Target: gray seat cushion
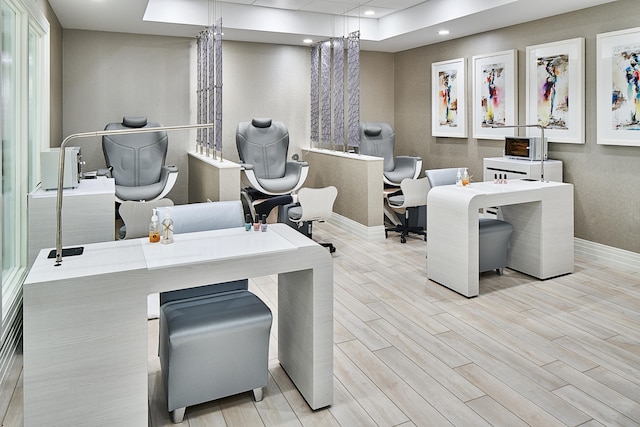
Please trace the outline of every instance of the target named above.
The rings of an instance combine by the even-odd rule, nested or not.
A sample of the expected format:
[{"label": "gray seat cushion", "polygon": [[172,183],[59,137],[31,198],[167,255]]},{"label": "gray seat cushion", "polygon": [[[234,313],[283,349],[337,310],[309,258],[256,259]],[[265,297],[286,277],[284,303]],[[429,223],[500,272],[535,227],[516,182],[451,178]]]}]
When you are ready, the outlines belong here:
[{"label": "gray seat cushion", "polygon": [[245,289],[165,303],[161,307],[160,358],[169,411],[209,401],[266,386],[268,379],[268,346],[272,317],[271,310],[256,296]]}]

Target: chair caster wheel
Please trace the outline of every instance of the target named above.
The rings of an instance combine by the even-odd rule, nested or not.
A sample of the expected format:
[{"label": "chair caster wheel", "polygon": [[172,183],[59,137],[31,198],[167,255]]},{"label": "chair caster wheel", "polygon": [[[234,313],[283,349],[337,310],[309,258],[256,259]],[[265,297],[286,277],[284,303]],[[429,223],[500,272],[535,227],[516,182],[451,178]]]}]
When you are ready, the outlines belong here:
[{"label": "chair caster wheel", "polygon": [[401,243],[406,243],[406,238],[405,237],[401,237]]}]

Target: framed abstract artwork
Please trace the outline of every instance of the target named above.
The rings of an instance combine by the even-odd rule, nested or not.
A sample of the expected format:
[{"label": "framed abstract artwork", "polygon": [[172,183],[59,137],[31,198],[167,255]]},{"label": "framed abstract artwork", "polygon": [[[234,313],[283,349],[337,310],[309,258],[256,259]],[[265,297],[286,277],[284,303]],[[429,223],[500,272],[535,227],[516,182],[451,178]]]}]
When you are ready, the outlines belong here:
[{"label": "framed abstract artwork", "polygon": [[[581,144],[585,142],[584,135],[584,38],[577,38],[568,40],[526,47],[527,68],[526,73],[526,89],[527,125],[540,125],[545,127],[545,135],[549,141]],[[534,128],[527,128],[527,134],[531,136],[539,136],[539,130]]]},{"label": "framed abstract artwork", "polygon": [[432,136],[454,137],[462,138],[467,136],[465,95],[466,91],[465,78],[466,58],[460,58],[452,60],[432,63]]},{"label": "framed abstract artwork", "polygon": [[640,27],[601,34],[597,34],[597,144],[640,146]]},{"label": "framed abstract artwork", "polygon": [[473,56],[473,88],[472,125],[473,137],[479,139],[502,139],[506,136],[512,136],[516,135],[516,129],[503,127],[510,125],[516,125],[517,116],[517,50],[509,50],[490,54]]}]

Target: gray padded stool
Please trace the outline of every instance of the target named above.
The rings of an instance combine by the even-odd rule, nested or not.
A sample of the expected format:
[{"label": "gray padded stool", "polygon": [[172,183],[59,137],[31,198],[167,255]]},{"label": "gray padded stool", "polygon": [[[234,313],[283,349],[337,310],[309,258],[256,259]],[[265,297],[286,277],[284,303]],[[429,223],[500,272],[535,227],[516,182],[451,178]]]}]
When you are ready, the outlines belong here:
[{"label": "gray padded stool", "polygon": [[262,400],[262,388],[268,384],[268,351],[272,314],[269,308],[255,295],[243,288],[218,293],[168,301],[163,303],[160,310],[160,336],[159,353],[168,406],[174,424],[182,421],[186,407],[247,391],[252,390],[256,401]]},{"label": "gray padded stool", "polygon": [[502,276],[502,270],[507,264],[509,240],[513,230],[513,226],[509,223],[501,220],[486,218],[479,218],[479,272],[484,272],[492,270],[496,270],[497,274]]}]

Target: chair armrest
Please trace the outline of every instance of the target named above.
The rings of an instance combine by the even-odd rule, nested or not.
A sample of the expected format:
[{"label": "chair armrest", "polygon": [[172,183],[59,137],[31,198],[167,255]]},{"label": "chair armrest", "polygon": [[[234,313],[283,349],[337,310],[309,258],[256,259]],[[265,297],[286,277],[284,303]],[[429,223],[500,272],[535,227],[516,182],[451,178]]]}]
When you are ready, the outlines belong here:
[{"label": "chair armrest", "polygon": [[243,163],[245,162],[240,162],[240,165],[243,170],[254,170],[254,166],[253,164]]},{"label": "chair armrest", "polygon": [[171,190],[175,184],[177,180],[178,172],[179,172],[177,167],[173,165],[163,165],[161,171],[160,182],[164,182],[164,187],[161,193],[154,199],[161,199],[165,197]]},{"label": "chair armrest", "polygon": [[294,192],[301,188],[305,181],[308,175],[309,167],[308,162],[304,161],[287,161],[285,171],[285,175],[295,174],[299,176],[298,184],[293,188],[292,192]]},{"label": "chair armrest", "polygon": [[109,178],[112,178],[111,172],[111,168],[101,168],[96,171],[96,176],[105,176]]},{"label": "chair armrest", "polygon": [[396,170],[406,169],[413,170],[413,177],[414,179],[418,177],[421,171],[422,167],[422,158],[418,156],[396,156]]}]

